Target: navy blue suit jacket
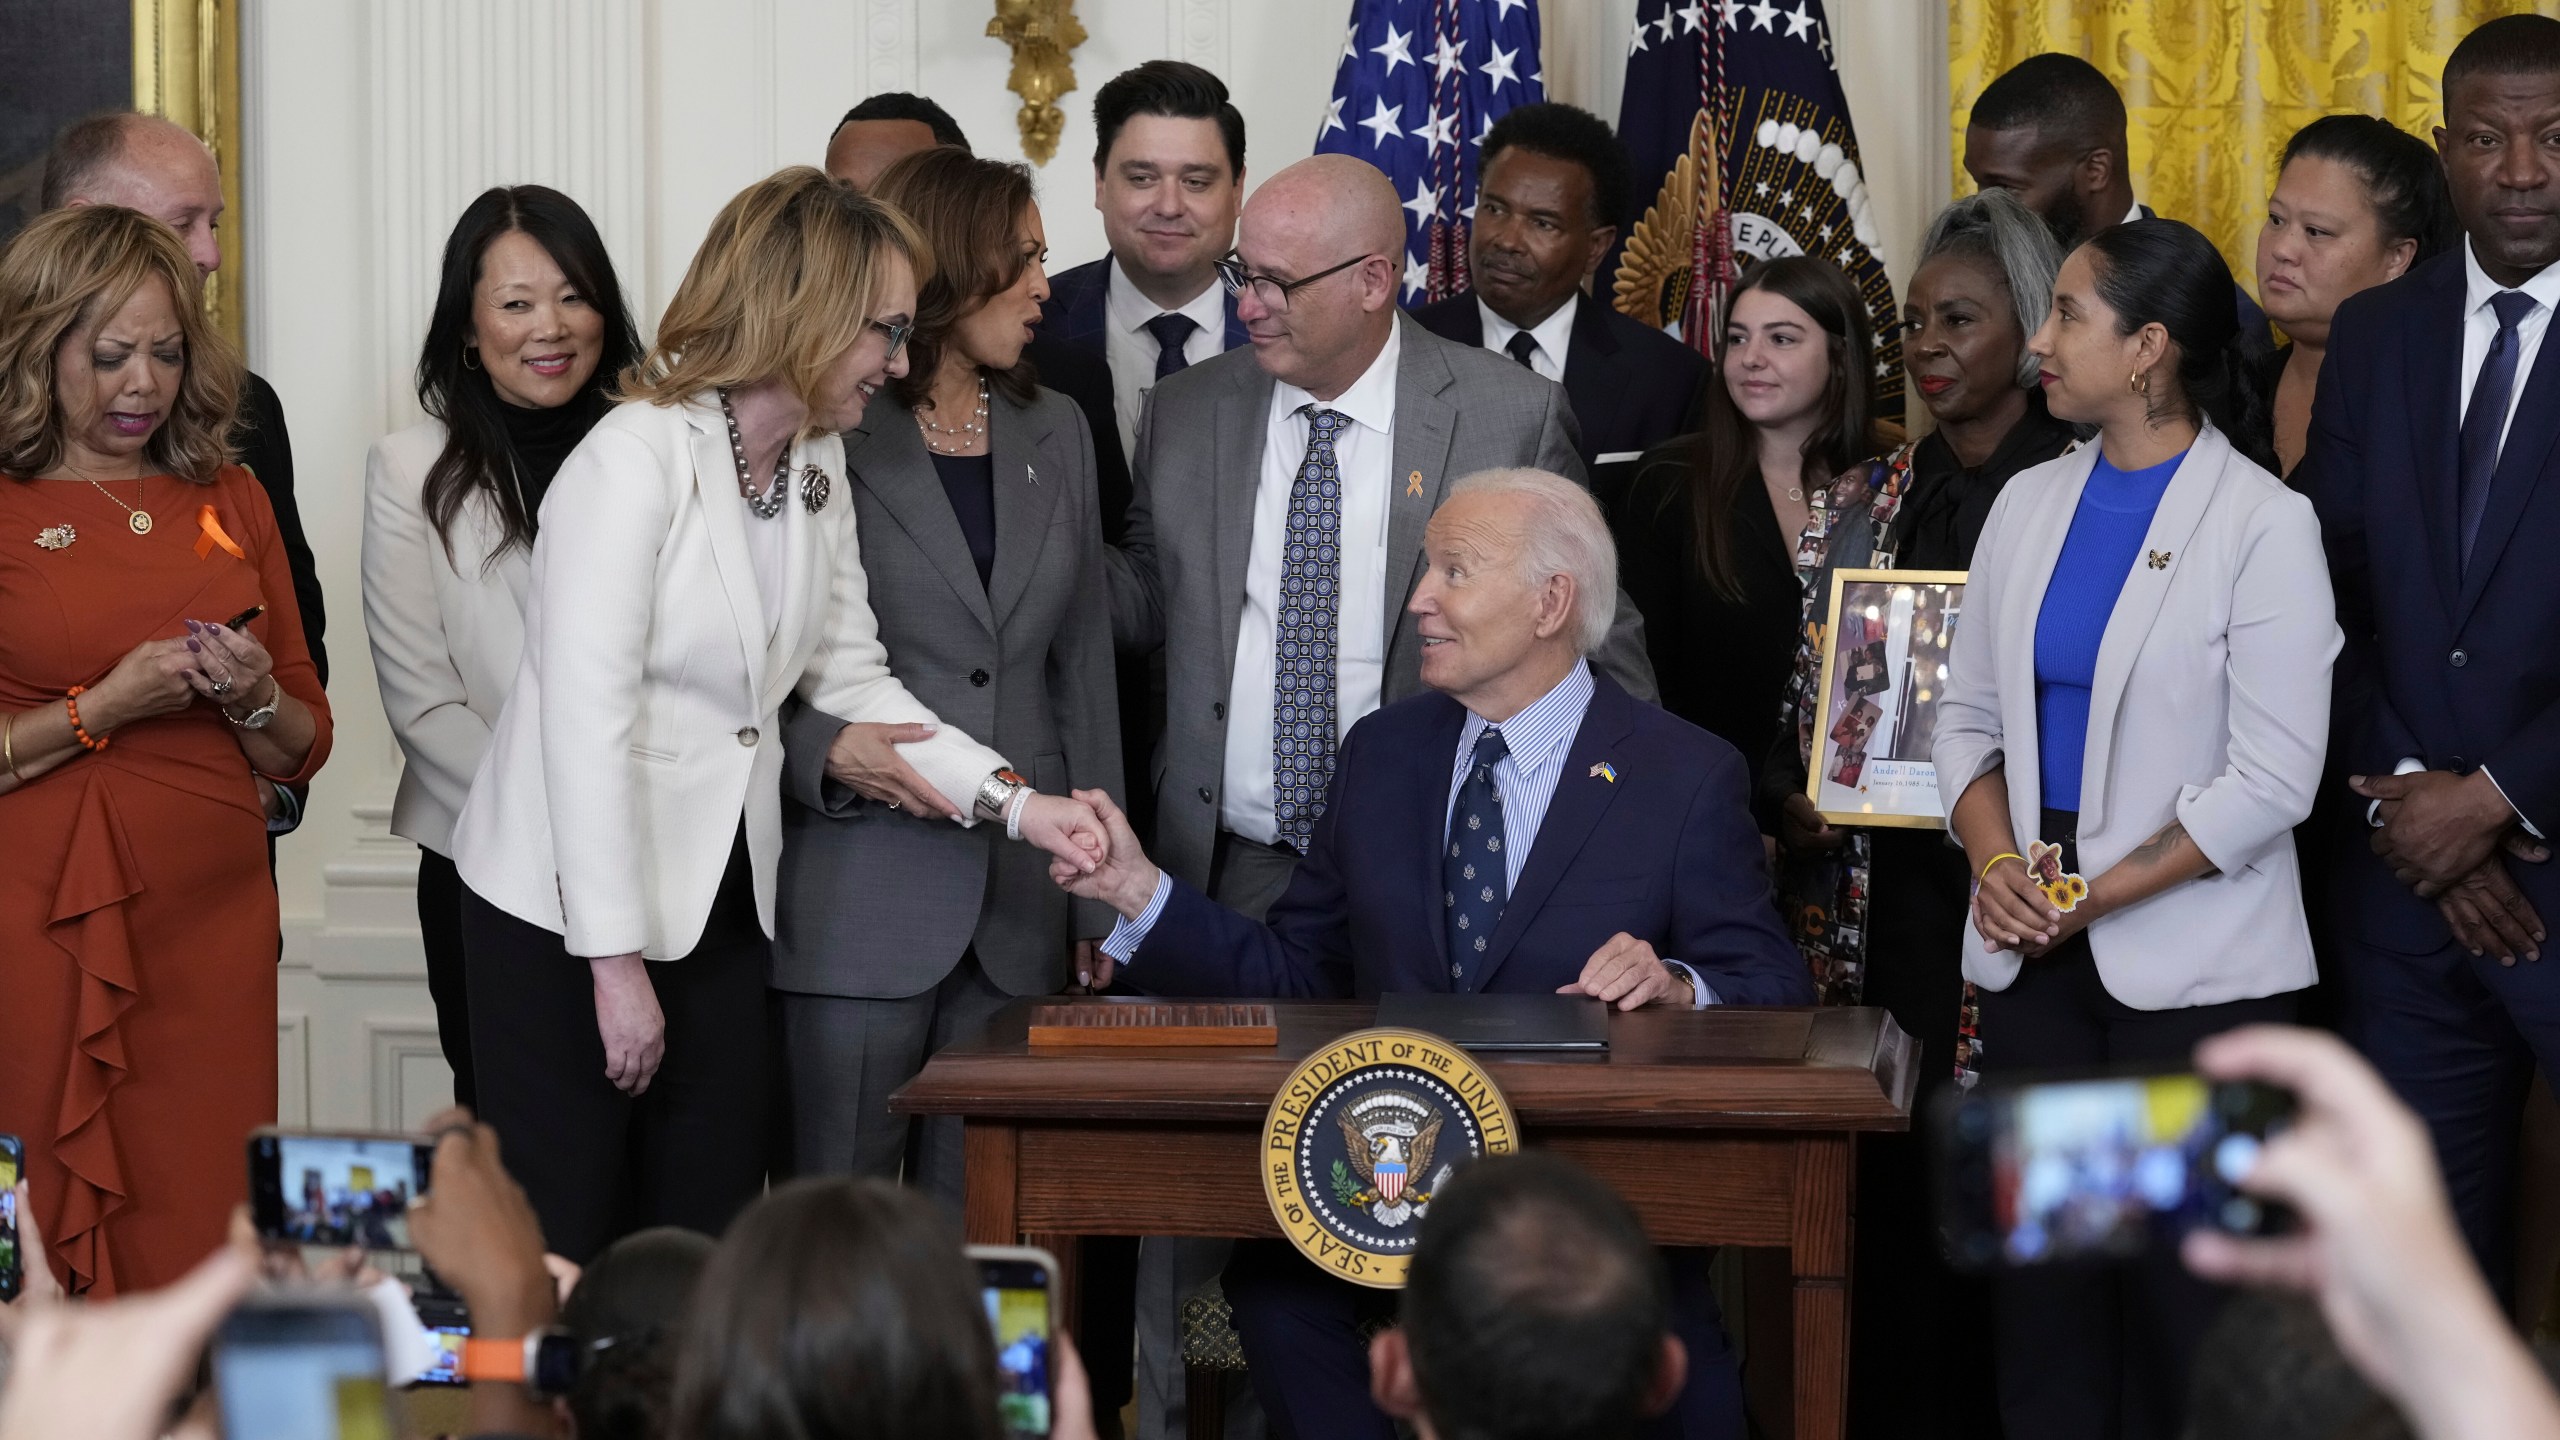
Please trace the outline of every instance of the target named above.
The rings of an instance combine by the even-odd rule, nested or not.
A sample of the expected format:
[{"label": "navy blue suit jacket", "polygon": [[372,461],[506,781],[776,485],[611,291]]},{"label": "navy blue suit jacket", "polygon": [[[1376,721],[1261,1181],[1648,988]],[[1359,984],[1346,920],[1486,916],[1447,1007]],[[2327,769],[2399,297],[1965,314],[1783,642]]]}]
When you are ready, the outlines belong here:
[{"label": "navy blue suit jacket", "polygon": [[[1578,978],[1592,954],[1620,931],[1652,943],[1657,954],[1693,965],[1726,1004],[1812,1004],[1815,994],[1804,962],[1779,925],[1748,800],[1746,766],[1728,743],[1629,694],[1596,670],[1594,694],[1516,887],[1491,940],[1481,990],[1550,993]],[[1451,990],[1440,862],[1464,709],[1436,691],[1386,706],[1358,722],[1342,742],[1326,811],[1315,827],[1309,852],[1265,922],[1251,921],[1179,880],[1126,972],[1131,985],[1162,995],[1372,998],[1386,991]],[[1591,772],[1606,761],[1616,780]]]},{"label": "navy blue suit jacket", "polygon": [[[1127,459],[1120,441],[1114,383],[1107,357],[1107,297],[1110,257],[1106,256],[1049,277],[1050,295],[1042,307],[1043,319],[1027,352],[1043,383],[1069,397],[1084,414],[1096,447],[1098,490],[1106,540],[1117,545],[1125,528],[1125,517],[1133,492]],[[1236,312],[1235,296],[1224,298],[1226,349],[1250,343]]]},{"label": "navy blue suit jacket", "polygon": [[[1664,441],[1702,428],[1704,387],[1711,373],[1704,356],[1668,335],[1620,313],[1600,297],[1584,295],[1570,327],[1563,385],[1581,432],[1581,452],[1596,497],[1614,517],[1637,468],[1632,460],[1601,467],[1597,457],[1610,454],[1639,454]],[[1472,291],[1413,309],[1414,318],[1434,333],[1463,345],[1484,345],[1483,318]]]},{"label": "navy blue suit jacket", "polygon": [[[1050,296],[1043,306],[1043,332],[1061,343],[1107,359],[1106,343],[1108,278],[1112,259],[1108,256],[1049,276]],[[1224,348],[1233,349],[1250,343],[1244,327],[1237,317],[1235,296],[1224,296],[1225,329]]]},{"label": "navy blue suit jacket", "polygon": [[[2461,561],[2457,501],[2465,256],[2458,247],[2340,306],[2318,386],[2306,453],[2293,478],[2320,511],[2347,646],[2338,669],[2342,774],[2388,774],[2402,757],[2417,756],[2430,768],[2465,773],[2485,765],[2524,818],[2560,837],[2560,586],[2552,574],[2560,530],[2560,342],[2545,340],[2514,412],[2469,564]],[[2359,847],[2357,894],[2369,936],[2392,949],[2424,951],[2450,942],[2435,904],[2416,898]],[[2508,866],[2541,915],[2560,915],[2560,864]]]}]

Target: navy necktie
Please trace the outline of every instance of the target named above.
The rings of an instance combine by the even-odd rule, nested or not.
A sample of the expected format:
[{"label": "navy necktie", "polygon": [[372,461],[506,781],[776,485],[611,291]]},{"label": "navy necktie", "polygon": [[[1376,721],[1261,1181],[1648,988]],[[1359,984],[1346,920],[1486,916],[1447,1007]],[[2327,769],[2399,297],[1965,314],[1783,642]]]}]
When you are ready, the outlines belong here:
[{"label": "navy necktie", "polygon": [[1472,991],[1481,985],[1488,944],[1507,903],[1507,855],[1501,796],[1493,776],[1494,766],[1508,754],[1507,743],[1498,728],[1487,727],[1476,742],[1471,765],[1452,810],[1444,863],[1444,899],[1453,991]]},{"label": "navy necktie", "polygon": [[2519,290],[2502,290],[2490,298],[2499,326],[2475,382],[2460,431],[2458,494],[2462,562],[2467,567],[2488,502],[2511,402],[2520,347],[2519,324],[2537,305],[2531,296]]},{"label": "navy necktie", "polygon": [[1187,367],[1189,363],[1184,350],[1188,339],[1199,327],[1196,321],[1181,313],[1165,312],[1147,321],[1144,327],[1153,335],[1159,347],[1154,376],[1159,381]]},{"label": "navy necktie", "polygon": [[1341,479],[1335,439],[1350,422],[1341,412],[1301,405],[1310,418],[1310,440],[1290,492],[1274,638],[1275,660],[1273,712],[1275,826],[1278,839],[1303,854],[1309,849],[1313,824],[1322,812],[1336,759]]},{"label": "navy necktie", "polygon": [[1505,346],[1505,351],[1525,368],[1535,369],[1531,359],[1539,349],[1538,343],[1527,330],[1516,331]]}]

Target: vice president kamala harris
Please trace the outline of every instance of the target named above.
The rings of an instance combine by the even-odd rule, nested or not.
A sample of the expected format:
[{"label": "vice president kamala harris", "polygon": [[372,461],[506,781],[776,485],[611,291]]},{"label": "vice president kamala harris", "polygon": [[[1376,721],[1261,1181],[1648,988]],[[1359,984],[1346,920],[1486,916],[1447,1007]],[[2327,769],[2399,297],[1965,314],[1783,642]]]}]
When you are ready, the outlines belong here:
[{"label": "vice president kamala harris", "polygon": [[[859,421],[870,395],[901,373],[924,249],[903,217],[812,170],[796,167],[751,186],[722,209],[666,311],[654,349],[623,381],[621,402],[564,462],[541,507],[519,672],[455,828],[455,860],[466,889],[463,926],[482,1114],[500,1130],[553,1249],[581,1263],[623,1231],[668,1222],[716,1234],[764,1184],[771,1099],[767,975],[781,825],[779,705],[790,693],[850,722],[936,722],[888,670],[859,561],[839,431]],[[952,796],[952,821],[992,820],[1062,856],[1101,855],[1099,827],[1080,803],[1031,791],[998,754],[946,725],[892,762],[912,794]]]}]

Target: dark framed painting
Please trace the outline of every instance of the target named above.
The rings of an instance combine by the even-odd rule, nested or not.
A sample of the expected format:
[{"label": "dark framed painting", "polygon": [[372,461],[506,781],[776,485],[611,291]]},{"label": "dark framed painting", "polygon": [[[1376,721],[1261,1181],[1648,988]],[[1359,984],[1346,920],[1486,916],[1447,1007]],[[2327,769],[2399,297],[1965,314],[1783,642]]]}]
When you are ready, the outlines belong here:
[{"label": "dark framed painting", "polygon": [[242,332],[239,297],[240,175],[239,0],[0,0],[0,107],[0,244],[40,212],[43,157],[64,127],[101,111],[132,109],[168,117],[205,139],[221,166],[227,208],[222,233],[225,264],[207,285],[206,308],[236,341]]}]

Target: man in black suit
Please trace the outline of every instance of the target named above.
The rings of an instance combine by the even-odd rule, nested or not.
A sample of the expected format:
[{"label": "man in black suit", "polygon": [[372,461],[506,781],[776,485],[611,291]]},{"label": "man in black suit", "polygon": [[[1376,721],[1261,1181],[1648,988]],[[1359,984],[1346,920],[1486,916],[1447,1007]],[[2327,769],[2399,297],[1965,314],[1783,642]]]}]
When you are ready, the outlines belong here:
[{"label": "man in black suit", "polygon": [[[41,190],[42,209],[101,203],[127,207],[159,219],[177,231],[201,275],[211,278],[223,262],[216,228],[226,206],[213,153],[194,134],[166,119],[129,112],[109,112],[76,122],[62,133],[46,157]],[[324,645],[324,600],[295,499],[292,455],[280,401],[272,386],[258,374],[248,372],[233,440],[242,461],[267,493],[285,549],[310,656],[324,686],[330,673]],[[299,825],[306,786],[274,787],[260,779],[271,835],[288,833]]]},{"label": "man in black suit", "polygon": [[2560,871],[2542,842],[2560,833],[2560,590],[2550,578],[2560,525],[2560,359],[2548,330],[2560,298],[2560,162],[2548,140],[2560,127],[2560,21],[2512,15],[2485,23],[2455,46],[2443,73],[2444,126],[2434,134],[2466,243],[2342,304],[2316,394],[2307,452],[2294,478],[2320,509],[2346,645],[2336,683],[2339,746],[2372,842],[2339,872],[2354,1040],[2430,1128],[2455,1212],[2493,1287],[2511,1290],[2517,1132],[2535,1068],[2560,1074],[2560,961],[2543,959],[2547,921],[2560,914]]},{"label": "man in black suit", "polygon": [[1629,200],[1629,161],[1614,133],[1596,115],[1551,101],[1513,109],[1481,141],[1479,195],[1468,257],[1473,290],[1414,310],[1415,319],[1444,338],[1509,354],[1543,377],[1562,382],[1581,430],[1582,458],[1604,509],[1615,511],[1638,455],[1663,440],[1698,428],[1707,364],[1698,352],[1582,292],[1614,241]]}]

